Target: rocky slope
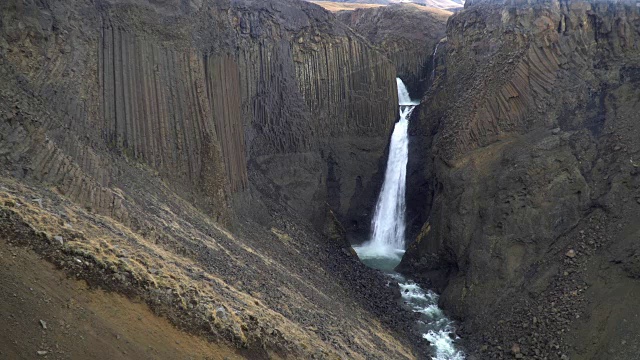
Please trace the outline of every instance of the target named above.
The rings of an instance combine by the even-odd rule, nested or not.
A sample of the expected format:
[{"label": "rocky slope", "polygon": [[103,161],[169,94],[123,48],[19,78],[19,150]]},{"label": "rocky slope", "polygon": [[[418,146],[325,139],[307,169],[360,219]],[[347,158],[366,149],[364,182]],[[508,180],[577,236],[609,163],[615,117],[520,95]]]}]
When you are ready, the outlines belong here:
[{"label": "rocky slope", "polygon": [[639,151],[637,114],[640,109],[640,9],[635,2],[535,1],[517,3],[468,1],[463,11],[453,16],[447,25],[447,42],[442,48],[435,82],[412,121],[412,154],[428,154],[410,163],[410,218],[414,218],[415,238],[400,266],[442,290],[441,305],[465,322],[462,331],[476,359],[517,358],[546,359],[636,359],[639,329],[636,321],[637,309],[632,305],[640,288],[637,278],[640,205]]},{"label": "rocky slope", "polygon": [[412,4],[396,4],[383,7],[364,9],[357,9],[353,11],[341,11],[336,14],[338,18],[383,51],[396,66],[397,74],[403,81],[412,95],[417,97],[424,93],[433,80],[433,53],[438,43],[445,37],[446,24],[451,12],[444,10]]},{"label": "rocky slope", "polygon": [[0,294],[0,306],[3,310],[3,320],[0,324],[0,356],[4,359],[24,359],[43,356],[49,359],[83,358],[92,359],[138,359],[163,358],[182,359],[186,358],[219,360],[228,359],[243,359],[252,355],[249,350],[239,350],[221,343],[214,344],[200,337],[190,335],[175,328],[167,320],[157,316],[143,303],[137,303],[118,293],[99,291],[89,288],[85,282],[68,278],[51,264],[27,249],[0,241],[0,280],[3,290]]},{"label": "rocky slope", "polygon": [[0,183],[1,241],[30,248],[70,275],[87,281],[91,286],[116,291],[146,302],[155,313],[168,319],[179,328],[239,348],[248,348],[252,358],[386,358],[415,358],[408,314],[396,311],[397,288],[387,287],[384,277],[358,263],[349,252],[338,219],[345,220],[353,207],[365,212],[374,205],[378,167],[396,114],[395,70],[391,62],[319,6],[295,1],[96,1],[36,2],[13,0],[0,3]]}]

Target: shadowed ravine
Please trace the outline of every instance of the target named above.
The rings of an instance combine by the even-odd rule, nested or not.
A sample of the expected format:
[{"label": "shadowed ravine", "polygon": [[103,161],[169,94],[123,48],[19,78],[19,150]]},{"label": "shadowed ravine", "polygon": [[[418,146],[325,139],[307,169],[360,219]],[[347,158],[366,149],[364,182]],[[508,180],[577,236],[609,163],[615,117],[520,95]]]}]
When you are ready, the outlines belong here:
[{"label": "shadowed ravine", "polygon": [[405,218],[406,170],[408,159],[408,123],[411,113],[419,102],[411,100],[402,79],[397,78],[400,119],[395,125],[389,148],[389,154],[384,181],[377,203],[372,223],[372,235],[371,240],[354,248],[363,263],[373,268],[381,270],[399,284],[403,306],[409,310],[420,314],[417,327],[423,338],[429,341],[433,349],[432,360],[463,360],[465,355],[454,346],[456,336],[453,322],[447,318],[438,306],[438,295],[432,291],[423,289],[411,280],[395,272],[394,268],[398,265],[405,248]]}]

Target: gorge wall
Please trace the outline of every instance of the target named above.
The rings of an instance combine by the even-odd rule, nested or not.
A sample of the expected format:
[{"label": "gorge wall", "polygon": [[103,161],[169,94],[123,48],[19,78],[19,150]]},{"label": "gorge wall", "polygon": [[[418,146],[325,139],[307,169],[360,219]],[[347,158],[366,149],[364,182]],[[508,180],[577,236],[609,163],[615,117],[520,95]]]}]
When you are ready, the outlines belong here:
[{"label": "gorge wall", "polygon": [[[447,26],[447,41],[437,62],[444,64],[411,123],[410,132],[424,155],[422,161],[409,163],[410,183],[423,184],[408,215],[421,213],[422,228],[409,248],[399,268],[421,277],[443,291],[441,305],[466,322],[461,330],[468,338],[469,349],[480,358],[498,358],[522,353],[525,357],[556,359],[634,358],[633,351],[622,344],[637,338],[640,329],[621,320],[638,315],[631,304],[640,287],[636,279],[640,181],[638,177],[638,132],[640,45],[640,9],[635,2],[499,2],[467,1],[464,10],[451,18]],[[608,307],[614,296],[617,308]]]},{"label": "gorge wall", "polygon": [[2,169],[0,195],[1,240],[31,248],[63,270],[95,286],[123,293],[147,303],[153,311],[182,329],[248,350],[248,358],[383,358],[389,354],[399,358],[415,358],[408,314],[394,312],[397,289],[385,286],[382,276],[365,268],[348,253],[343,233],[331,238],[319,233],[325,219],[339,229],[335,218],[358,227],[348,218],[355,207],[366,217],[377,196],[376,176],[397,111],[394,65],[359,36],[318,6],[295,1],[40,1],[12,0],[0,4],[0,149]]},{"label": "gorge wall", "polygon": [[388,6],[372,8],[363,8],[350,11],[341,11],[336,14],[338,18],[383,51],[396,66],[398,76],[403,79],[410,93],[414,96],[424,93],[432,81],[433,65],[433,52],[438,42],[445,37],[447,19],[452,13],[445,10],[413,4],[394,4]]},{"label": "gorge wall", "polygon": [[[36,78],[48,99],[70,115],[64,119],[72,129],[87,133],[99,128],[101,139],[92,134],[93,141],[151,167],[185,197],[210,211],[226,208],[224,194],[235,193],[248,188],[247,163],[265,171],[273,181],[287,181],[289,186],[278,185],[291,206],[313,218],[312,209],[324,209],[328,163],[336,159],[343,184],[339,196],[329,201],[339,205],[334,210],[345,215],[355,194],[355,178],[359,175],[364,187],[377,170],[377,159],[381,158],[395,113],[394,71],[392,65],[368,45],[318,7],[306,3],[288,2],[267,3],[246,1],[234,3],[229,20],[210,10],[218,18],[204,17],[206,11],[191,9],[188,22],[174,14],[168,22],[179,30],[174,32],[157,24],[156,20],[127,4],[104,2],[105,12],[93,19],[101,28],[84,30],[78,41],[70,35],[57,35],[58,45],[39,24],[33,24],[34,40],[19,26],[12,30],[18,42],[33,54],[27,62],[17,50],[7,55]],[[76,141],[70,140],[67,144],[71,153],[85,153]],[[78,79],[97,75],[97,83],[76,85]],[[299,163],[300,175],[282,173]],[[352,172],[352,165],[364,163],[373,165]],[[36,54],[43,51],[39,46],[55,54]],[[179,13],[177,5],[167,7]],[[55,70],[49,63],[61,64]],[[64,85],[57,80],[65,75]],[[353,161],[349,157],[366,157]],[[91,162],[80,158],[77,163]]]},{"label": "gorge wall", "polygon": [[301,213],[320,227],[328,207],[332,210],[351,232],[367,232],[369,225],[367,218],[373,207],[380,184],[378,162],[382,158],[396,114],[397,94],[394,89],[395,70],[390,62],[347,27],[337,22],[332,15],[317,6],[303,2],[276,2],[249,1],[235,4],[233,19],[238,39],[242,94],[242,111],[244,119],[251,119],[244,127],[248,165],[273,182],[274,196]]}]

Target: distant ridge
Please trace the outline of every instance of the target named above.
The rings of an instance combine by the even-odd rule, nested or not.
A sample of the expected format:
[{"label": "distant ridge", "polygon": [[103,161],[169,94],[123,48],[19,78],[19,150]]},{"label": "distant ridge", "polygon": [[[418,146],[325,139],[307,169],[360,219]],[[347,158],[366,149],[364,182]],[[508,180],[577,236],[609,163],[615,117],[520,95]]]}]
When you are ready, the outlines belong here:
[{"label": "distant ridge", "polygon": [[463,7],[464,0],[417,0],[413,1],[405,0],[337,0],[333,1],[313,0],[314,1],[308,0],[307,1],[318,4],[328,10],[335,12],[345,10],[353,10],[357,8],[369,8],[400,3],[413,3],[435,8],[452,10]]}]

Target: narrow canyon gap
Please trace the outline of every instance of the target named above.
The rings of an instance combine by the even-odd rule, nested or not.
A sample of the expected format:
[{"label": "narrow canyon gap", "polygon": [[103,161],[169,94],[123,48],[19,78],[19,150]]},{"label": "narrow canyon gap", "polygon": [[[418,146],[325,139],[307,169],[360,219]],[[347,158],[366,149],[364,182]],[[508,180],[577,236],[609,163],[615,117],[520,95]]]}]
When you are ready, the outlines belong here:
[{"label": "narrow canyon gap", "polygon": [[431,344],[431,360],[461,360],[465,358],[463,352],[457,349],[454,343],[456,338],[454,323],[448,319],[438,305],[438,295],[430,290],[423,290],[418,284],[394,271],[405,251],[405,222],[406,172],[409,153],[408,123],[412,112],[419,103],[411,99],[405,85],[401,79],[397,78],[399,109],[399,121],[395,123],[389,146],[389,152],[383,185],[378,198],[371,226],[371,239],[363,244],[353,247],[360,259],[370,267],[381,270],[393,281],[398,283],[401,292],[402,304],[407,310],[420,314],[416,325],[418,333]]}]

